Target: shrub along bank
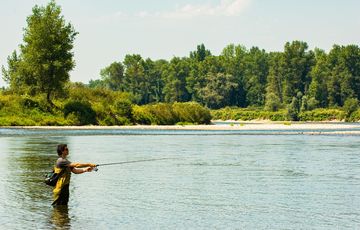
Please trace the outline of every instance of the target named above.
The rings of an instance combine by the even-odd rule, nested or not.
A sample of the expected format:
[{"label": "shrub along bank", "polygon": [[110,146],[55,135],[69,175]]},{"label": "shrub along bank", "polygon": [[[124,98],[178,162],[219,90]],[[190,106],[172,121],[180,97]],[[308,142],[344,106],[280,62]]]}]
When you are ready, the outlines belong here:
[{"label": "shrub along bank", "polygon": [[53,101],[54,107],[49,106],[43,95],[39,95],[35,97],[23,96],[12,94],[0,93],[0,126],[60,126],[97,125],[109,126],[116,125],[132,125],[136,124],[147,125],[163,125],[186,124],[209,124],[211,120],[210,110],[195,102],[177,103],[161,103],[141,106],[133,104],[130,94],[116,92],[104,89],[91,89],[79,86],[71,86],[67,94]]},{"label": "shrub along bank", "polygon": [[253,120],[287,121],[296,119],[300,121],[331,121],[333,120],[355,122],[360,121],[360,111],[357,102],[349,101],[343,108],[321,109],[322,108],[306,111],[299,111],[283,108],[277,111],[266,111],[261,108],[238,108],[228,107],[216,110],[211,110],[195,102],[190,102],[160,103],[144,105],[136,105],[133,100],[133,96],[128,93],[114,91],[102,88],[91,89],[82,84],[69,84],[64,92],[58,95],[53,101],[53,105],[49,105],[45,95],[30,96],[14,94],[8,91],[4,91],[0,92],[0,126],[67,126],[90,125],[112,126],[115,125],[133,125],[137,124],[146,125],[173,125],[177,124],[181,125],[192,124],[209,124],[212,120],[242,120],[246,121]]},{"label": "shrub along bank", "polygon": [[[292,120],[289,115],[289,111],[285,109],[280,110],[275,112],[255,109],[237,108],[231,108],[227,107],[222,109],[216,110],[211,110],[212,119],[217,120],[241,120],[245,121],[256,120],[286,121]],[[360,122],[360,108],[349,114],[342,108],[326,109],[320,108],[309,111],[303,111],[298,113],[297,116],[299,121],[337,121]]]}]

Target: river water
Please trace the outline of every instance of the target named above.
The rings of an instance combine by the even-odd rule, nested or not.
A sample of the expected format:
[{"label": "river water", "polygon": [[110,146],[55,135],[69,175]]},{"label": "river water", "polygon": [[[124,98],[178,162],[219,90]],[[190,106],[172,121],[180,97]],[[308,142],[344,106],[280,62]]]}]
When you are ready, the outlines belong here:
[{"label": "river water", "polygon": [[[174,131],[160,132],[138,131],[134,133],[89,132],[84,130],[72,131],[57,130],[48,132],[39,131],[1,130],[0,141],[0,219],[1,229],[360,229],[360,136],[340,135],[277,135],[226,133],[204,133],[193,131],[184,132]],[[55,208],[51,207],[52,197],[52,188],[43,183],[44,174],[51,169],[57,158],[56,145],[60,143],[68,144],[70,151],[69,160],[75,162],[105,163],[159,159],[163,160],[141,162],[117,165],[99,166],[99,171],[78,175],[72,174],[70,189],[70,201],[67,208]]]}]

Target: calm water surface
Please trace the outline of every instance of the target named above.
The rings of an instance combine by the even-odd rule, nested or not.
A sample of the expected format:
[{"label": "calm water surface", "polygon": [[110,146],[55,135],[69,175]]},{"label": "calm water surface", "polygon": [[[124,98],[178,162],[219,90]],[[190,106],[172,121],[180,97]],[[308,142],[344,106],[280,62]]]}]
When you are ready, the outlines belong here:
[{"label": "calm water surface", "polygon": [[[360,229],[360,136],[256,135],[234,135],[190,133],[182,134],[175,131],[160,135],[147,133],[107,135],[87,135],[86,130],[83,134],[55,131],[50,133],[34,133],[27,135],[10,135],[0,136],[0,219],[1,229]],[[78,175],[72,174],[70,190],[70,201],[67,209],[55,209],[51,207],[52,197],[52,189],[42,182],[44,174],[50,170],[56,159],[56,146],[60,143],[67,143],[70,149],[69,160],[77,162],[107,163],[162,158],[171,158],[166,160],[99,167],[99,171]]]}]

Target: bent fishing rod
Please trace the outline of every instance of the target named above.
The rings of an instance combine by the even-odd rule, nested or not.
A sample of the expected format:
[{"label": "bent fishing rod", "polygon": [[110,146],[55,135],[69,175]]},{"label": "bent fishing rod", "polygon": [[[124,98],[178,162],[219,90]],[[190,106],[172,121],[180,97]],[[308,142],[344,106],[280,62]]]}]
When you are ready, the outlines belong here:
[{"label": "bent fishing rod", "polygon": [[95,168],[94,167],[94,171],[96,171],[99,169],[96,167],[101,166],[118,165],[123,164],[127,164],[143,162],[156,161],[172,159],[175,159],[173,158],[158,158],[154,159],[149,159],[139,160],[129,161],[115,162],[111,163],[97,164]]}]

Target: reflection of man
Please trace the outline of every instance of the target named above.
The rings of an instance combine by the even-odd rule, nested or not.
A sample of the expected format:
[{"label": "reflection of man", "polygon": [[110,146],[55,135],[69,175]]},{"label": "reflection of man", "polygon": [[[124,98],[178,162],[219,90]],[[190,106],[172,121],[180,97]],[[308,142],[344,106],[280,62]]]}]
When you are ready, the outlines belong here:
[{"label": "reflection of man", "polygon": [[66,158],[69,154],[68,148],[66,144],[61,144],[57,146],[57,152],[59,157],[54,168],[55,173],[59,173],[61,175],[58,180],[56,185],[53,191],[54,201],[52,204],[53,206],[60,205],[67,205],[69,198],[69,185],[70,181],[71,173],[72,172],[76,174],[80,174],[86,172],[91,172],[94,167],[96,167],[96,164],[88,163],[72,163]]},{"label": "reflection of man", "polygon": [[52,224],[56,226],[57,228],[62,229],[66,229],[71,226],[70,223],[70,218],[68,214],[68,206],[55,206],[52,213],[51,220]]}]

